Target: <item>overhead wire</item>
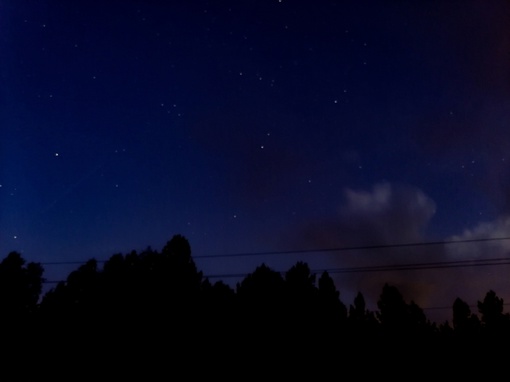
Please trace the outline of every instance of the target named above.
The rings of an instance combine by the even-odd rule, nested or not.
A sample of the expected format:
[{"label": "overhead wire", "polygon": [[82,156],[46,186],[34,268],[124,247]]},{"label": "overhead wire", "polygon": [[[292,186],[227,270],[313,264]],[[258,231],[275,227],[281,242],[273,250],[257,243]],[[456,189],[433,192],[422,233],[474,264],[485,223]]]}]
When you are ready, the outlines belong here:
[{"label": "overhead wire", "polygon": [[[370,266],[315,269],[310,271],[315,274],[324,272],[331,273],[379,272],[390,271],[433,269],[488,266],[503,265],[510,265],[510,257],[503,257],[501,258],[478,259],[420,263],[414,263]],[[510,237],[500,237],[496,238],[486,238],[444,241],[404,243],[376,245],[352,246],[299,250],[253,252],[225,254],[193,256],[194,259],[203,258],[237,257],[278,255],[335,252],[365,250],[395,248],[444,245],[468,243],[486,242],[510,240]],[[223,274],[204,275],[205,278],[213,279],[236,278],[242,278],[247,277],[249,273],[227,273]],[[85,261],[57,261],[53,262],[42,262],[41,265],[72,265],[85,264]],[[423,310],[438,310],[451,309],[451,307],[430,307]],[[42,283],[49,284],[56,284],[64,280],[46,280]],[[97,263],[104,263],[108,260],[98,260]],[[278,272],[283,274],[286,272]]]},{"label": "overhead wire", "polygon": [[253,256],[278,255],[291,254],[317,253],[326,252],[336,252],[361,250],[378,249],[393,248],[410,247],[427,246],[444,245],[465,243],[484,242],[497,241],[510,240],[510,237],[500,237],[496,238],[490,238],[470,239],[458,240],[442,241],[420,242],[376,245],[348,246],[327,248],[311,249],[278,251],[256,252],[235,253],[229,254],[203,255],[194,256],[194,258],[209,258],[230,257]]},{"label": "overhead wire", "polygon": [[[191,256],[195,259],[206,258],[238,257],[278,255],[297,254],[305,254],[331,252],[353,251],[379,249],[409,247],[430,246],[497,241],[510,240],[510,237],[499,237],[495,238],[486,238],[444,241],[420,242],[374,245],[354,246],[297,250],[254,252],[233,253],[229,254],[203,255]],[[356,267],[328,268],[312,270],[312,272],[317,273],[326,271],[330,273],[378,272],[385,271],[415,270],[422,269],[433,269],[466,267],[500,265],[510,265],[510,257],[503,258],[479,259],[436,262],[383,265]],[[236,278],[245,277],[250,273],[228,273],[222,274],[205,275],[205,277],[217,279],[218,278]],[[81,265],[86,263],[86,261],[55,261],[51,262],[41,262],[40,265]],[[108,260],[96,260],[97,263],[104,263]],[[45,281],[45,283],[57,283],[60,281]]]},{"label": "overhead wire", "polygon": [[[486,238],[444,241],[415,242],[407,243],[385,244],[377,245],[349,246],[326,248],[291,250],[252,252],[244,252],[225,254],[193,255],[193,259],[208,258],[239,257],[277,255],[298,254],[333,252],[351,251],[377,249],[410,247],[431,246],[481,242],[503,241],[510,240],[510,237],[498,237],[494,238]],[[63,265],[84,264],[88,261],[54,261],[50,262],[40,262],[41,265]],[[103,263],[108,260],[95,260],[99,263]]]}]

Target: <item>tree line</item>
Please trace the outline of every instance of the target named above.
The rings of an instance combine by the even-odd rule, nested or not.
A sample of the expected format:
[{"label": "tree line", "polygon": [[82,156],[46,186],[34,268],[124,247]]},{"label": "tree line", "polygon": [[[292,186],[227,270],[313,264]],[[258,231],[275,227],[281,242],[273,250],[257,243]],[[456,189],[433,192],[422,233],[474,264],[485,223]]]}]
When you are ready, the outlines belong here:
[{"label": "tree line", "polygon": [[[233,288],[221,281],[211,283],[194,264],[188,239],[181,235],[174,235],[159,252],[149,248],[144,251],[112,255],[100,268],[96,259],[91,259],[70,273],[66,279],[42,295],[43,267],[37,263],[27,263],[18,252],[12,252],[0,262],[0,345],[4,362],[0,374],[9,377],[2,380],[69,379],[64,370],[70,369],[84,377],[108,371],[119,377],[142,371],[146,381],[151,372],[158,376],[170,366],[178,368],[189,364],[190,360],[216,369],[226,361],[249,368],[279,365],[292,361],[291,367],[301,364],[331,366],[340,359],[346,362],[357,357],[381,361],[387,357],[406,357],[415,362],[431,355],[438,362],[452,352],[482,356],[497,343],[510,339],[510,315],[503,312],[503,301],[493,290],[489,290],[482,301],[477,302],[478,312],[472,312],[468,304],[459,298],[452,303],[453,319],[438,324],[429,320],[422,309],[413,301],[407,302],[396,287],[388,283],[383,286],[375,312],[367,309],[363,295],[360,291],[350,305],[344,303],[330,275],[325,271],[319,275],[313,274],[306,262],[297,262],[283,275],[262,263]],[[474,351],[485,346],[483,354]]]}]

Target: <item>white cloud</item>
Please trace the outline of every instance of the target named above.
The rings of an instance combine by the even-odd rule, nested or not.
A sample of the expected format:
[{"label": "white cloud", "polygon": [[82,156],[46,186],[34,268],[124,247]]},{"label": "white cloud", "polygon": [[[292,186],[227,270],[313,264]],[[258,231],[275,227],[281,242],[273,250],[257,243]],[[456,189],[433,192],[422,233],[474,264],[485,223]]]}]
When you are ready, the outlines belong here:
[{"label": "white cloud", "polygon": [[369,191],[346,189],[344,193],[346,202],[340,212],[340,230],[339,235],[347,231],[351,240],[356,239],[361,245],[388,244],[403,243],[422,239],[423,233],[436,210],[435,202],[417,188],[405,185],[397,185],[386,182],[377,184]]},{"label": "white cloud", "polygon": [[[451,307],[458,296],[472,306],[472,313],[478,313],[476,303],[484,298],[485,294],[492,289],[506,302],[510,302],[510,265],[470,266],[457,267],[452,261],[475,259],[510,257],[510,241],[487,241],[459,244],[392,247],[391,244],[428,242],[427,230],[436,211],[436,203],[421,190],[415,187],[384,182],[376,184],[369,190],[345,189],[343,203],[332,218],[312,222],[301,229],[299,246],[307,248],[331,248],[358,247],[358,249],[331,253],[324,267],[332,269],[347,269],[357,267],[365,267],[436,263],[445,265],[421,269],[350,272],[332,273],[344,304],[351,304],[357,291],[362,292],[370,309],[375,310],[383,285],[387,282],[397,287],[407,301],[413,300],[422,308],[431,320],[441,324],[446,319],[451,320]],[[510,215],[490,222],[484,222],[455,236],[444,239],[448,241],[510,237]],[[313,270],[315,261],[324,258],[323,254],[308,262]],[[363,247],[379,245],[383,247],[362,249]],[[432,307],[443,307],[444,309],[426,309]]]},{"label": "white cloud", "polygon": [[[490,241],[471,242],[463,244],[458,244],[446,247],[448,256],[455,258],[469,259],[496,258],[509,256],[510,248],[510,240],[496,240]],[[510,237],[510,216],[504,216],[493,221],[480,223],[472,229],[467,229],[461,234],[453,236],[447,240],[454,241],[496,239]]]},{"label": "white cloud", "polygon": [[[436,203],[420,189],[413,186],[383,182],[374,185],[370,191],[348,188],[343,191],[343,201],[335,216],[319,222],[315,221],[304,227],[299,235],[301,239],[300,247],[317,248],[380,246],[403,243],[410,243],[424,241],[428,225],[436,210]],[[430,272],[418,271],[400,271],[391,270],[382,272],[377,271],[373,272],[336,273],[332,275],[341,294],[341,300],[350,305],[358,290],[363,294],[369,307],[374,310],[383,285],[388,282],[398,287],[405,297],[421,304],[429,304],[430,298],[439,292]],[[425,247],[405,247],[403,248],[371,248],[331,253],[326,266],[332,269],[359,267],[388,266],[402,264],[438,261],[442,254]],[[314,268],[312,259],[310,268]]]},{"label": "white cloud", "polygon": [[472,313],[478,313],[476,302],[482,300],[489,290],[493,290],[507,304],[510,300],[510,265],[491,262],[484,262],[491,265],[483,265],[483,260],[510,258],[510,240],[484,240],[510,237],[510,216],[502,216],[494,221],[482,222],[470,229],[466,229],[463,233],[447,238],[452,241],[475,240],[479,239],[482,241],[445,245],[446,260],[453,261],[464,261],[474,260],[472,266],[460,268],[456,271],[449,272],[449,278],[445,280],[444,293],[453,297],[453,292],[472,306]]}]

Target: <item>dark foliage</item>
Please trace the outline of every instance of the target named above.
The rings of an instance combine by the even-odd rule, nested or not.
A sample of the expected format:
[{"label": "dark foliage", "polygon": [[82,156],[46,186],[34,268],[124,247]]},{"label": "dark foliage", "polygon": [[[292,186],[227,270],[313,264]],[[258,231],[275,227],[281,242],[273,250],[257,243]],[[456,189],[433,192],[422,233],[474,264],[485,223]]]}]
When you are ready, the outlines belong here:
[{"label": "dark foliage", "polygon": [[[439,326],[429,321],[421,308],[414,301],[406,302],[397,288],[389,284],[383,286],[376,311],[367,310],[363,295],[360,291],[349,308],[340,300],[340,294],[327,271],[316,277],[305,262],[298,262],[283,275],[262,264],[233,288],[220,281],[213,284],[197,270],[187,238],[176,234],[160,252],[148,248],[141,253],[115,254],[100,268],[94,258],[71,272],[66,279],[41,296],[43,268],[38,264],[26,263],[17,252],[10,253],[0,264],[0,319],[2,334],[0,346],[5,363],[0,371],[0,380],[16,381],[45,380],[112,379],[117,380],[139,376],[145,380],[165,379],[180,370],[194,376],[232,373],[232,365],[255,373],[279,368],[289,370],[299,367],[335,371],[341,358],[346,366],[360,358],[380,365],[383,371],[391,364],[405,360],[410,366],[446,365],[450,353],[481,360],[510,338],[510,318],[503,310],[503,301],[491,289],[477,306],[480,319],[460,297],[453,302],[453,327],[447,321]],[[476,343],[484,352],[472,350]]]}]

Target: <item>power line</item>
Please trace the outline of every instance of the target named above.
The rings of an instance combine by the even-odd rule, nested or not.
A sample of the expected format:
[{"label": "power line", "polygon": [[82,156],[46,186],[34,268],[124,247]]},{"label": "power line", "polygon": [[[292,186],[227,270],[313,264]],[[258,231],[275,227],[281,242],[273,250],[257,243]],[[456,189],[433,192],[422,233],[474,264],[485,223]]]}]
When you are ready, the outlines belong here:
[{"label": "power line", "polygon": [[[255,252],[250,252],[223,254],[205,255],[199,255],[191,256],[195,259],[206,258],[238,257],[257,256],[299,254],[331,252],[354,251],[359,250],[382,249],[393,248],[412,247],[429,246],[446,245],[467,243],[486,242],[510,240],[510,237],[501,237],[497,238],[487,238],[443,241],[421,242],[408,243],[390,244],[355,246],[350,246],[327,248],[308,249],[298,250],[275,251]],[[55,261],[51,262],[41,262],[40,265],[76,265],[85,264],[87,261]],[[104,263],[108,260],[96,260],[97,263]]]},{"label": "power line", "polygon": [[[417,263],[370,266],[358,267],[329,268],[310,270],[314,274],[325,272],[332,273],[346,273],[363,272],[386,271],[418,270],[423,269],[440,269],[445,268],[468,267],[503,265],[510,265],[510,257],[504,258],[479,259],[469,260],[463,260],[443,262]],[[204,275],[205,278],[213,279],[236,278],[246,278],[250,273],[240,273],[236,274],[230,273],[225,274]],[[425,310],[441,310],[452,309],[451,305],[450,307],[427,307],[421,309]],[[57,284],[61,282],[66,282],[63,280],[43,281],[44,284]],[[286,272],[281,271],[277,273],[284,275]],[[72,265],[75,262],[67,262]],[[508,302],[503,305],[510,305]],[[473,308],[476,306],[469,306]],[[486,241],[491,239],[486,239]]]},{"label": "power line", "polygon": [[[369,272],[394,271],[410,270],[431,269],[484,266],[497,265],[510,265],[510,257],[505,258],[479,259],[457,261],[441,262],[419,263],[383,265],[356,267],[331,268],[315,269],[311,270],[311,273],[317,274],[325,272],[332,273],[346,273]],[[224,274],[204,275],[204,277],[215,279],[222,278],[240,278],[248,276],[251,273],[241,273],[235,274],[231,273]],[[285,274],[287,271],[277,271],[281,274]]]},{"label": "power line", "polygon": [[335,252],[360,250],[377,249],[424,246],[445,245],[466,243],[483,242],[497,241],[510,240],[510,237],[502,237],[498,238],[492,238],[470,239],[446,241],[420,242],[395,244],[375,245],[355,246],[351,246],[327,248],[296,250],[278,251],[256,252],[235,253],[229,254],[204,255],[194,256],[192,257],[196,258],[230,257],[253,256],[279,255],[290,254],[318,253],[323,252]]},{"label": "power line", "polygon": [[[312,273],[317,274],[325,272],[332,273],[349,273],[387,271],[417,270],[424,269],[439,269],[446,268],[469,267],[499,265],[510,265],[510,257],[505,258],[478,259],[458,261],[442,262],[419,263],[383,265],[356,267],[331,268],[313,269],[309,271]],[[230,278],[245,278],[253,272],[247,273],[234,273],[216,274],[204,275],[205,278],[215,279]],[[43,282],[47,284],[55,284],[65,280],[45,281]],[[283,275],[288,271],[276,271]]]},{"label": "power line", "polygon": [[[505,258],[480,259],[422,263],[398,264],[355,267],[330,268],[311,270],[314,273],[321,273],[325,271],[329,273],[346,273],[369,272],[394,271],[410,270],[431,269],[501,265],[510,265],[510,258]],[[262,252],[240,253],[212,255],[193,256],[193,258],[211,258],[230,257],[270,255],[295,254],[357,250],[376,249],[420,246],[443,245],[465,243],[484,242],[510,240],[510,237],[501,237],[499,238],[489,238],[448,241],[420,242],[382,245],[360,246],[343,247],[316,249]],[[212,279],[235,278],[242,278],[246,277],[251,273],[228,273],[224,274],[203,275],[204,277]],[[78,265],[85,264],[85,261],[57,261],[53,262],[42,262],[41,265]],[[46,284],[56,284],[65,280],[52,280],[43,282]],[[108,260],[96,260],[97,263],[104,263]],[[287,272],[280,271],[281,275]]]},{"label": "power line", "polygon": [[459,261],[441,262],[406,264],[400,264],[376,266],[355,267],[324,269],[330,273],[343,273],[362,272],[385,271],[415,270],[424,269],[440,269],[445,268],[468,267],[480,266],[501,265],[510,265],[510,258],[495,258],[493,259],[478,259]]}]

